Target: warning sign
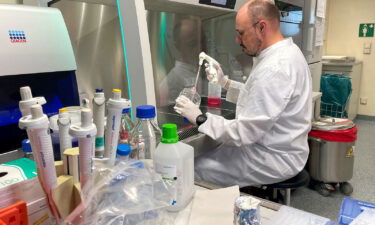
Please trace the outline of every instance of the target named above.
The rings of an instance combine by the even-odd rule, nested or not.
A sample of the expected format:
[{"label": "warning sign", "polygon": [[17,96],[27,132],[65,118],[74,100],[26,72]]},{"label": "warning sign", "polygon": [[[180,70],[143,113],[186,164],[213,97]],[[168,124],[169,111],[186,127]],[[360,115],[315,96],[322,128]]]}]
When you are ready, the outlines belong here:
[{"label": "warning sign", "polygon": [[374,28],[375,24],[373,23],[369,23],[365,24],[360,24],[359,29],[359,37],[374,37]]}]

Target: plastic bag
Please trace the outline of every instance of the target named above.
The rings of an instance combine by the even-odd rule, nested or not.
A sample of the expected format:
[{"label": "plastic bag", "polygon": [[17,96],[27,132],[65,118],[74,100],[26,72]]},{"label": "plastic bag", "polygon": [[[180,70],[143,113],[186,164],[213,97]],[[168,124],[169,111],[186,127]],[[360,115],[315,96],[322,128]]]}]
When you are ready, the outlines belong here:
[{"label": "plastic bag", "polygon": [[82,190],[83,196],[83,201],[68,217],[63,224],[76,225],[150,225],[172,225],[174,221],[172,217],[163,209],[168,206],[172,199],[170,192],[160,176],[151,169],[147,168],[141,161],[131,161],[121,162],[113,168],[104,167],[95,169],[92,184],[87,190]]}]

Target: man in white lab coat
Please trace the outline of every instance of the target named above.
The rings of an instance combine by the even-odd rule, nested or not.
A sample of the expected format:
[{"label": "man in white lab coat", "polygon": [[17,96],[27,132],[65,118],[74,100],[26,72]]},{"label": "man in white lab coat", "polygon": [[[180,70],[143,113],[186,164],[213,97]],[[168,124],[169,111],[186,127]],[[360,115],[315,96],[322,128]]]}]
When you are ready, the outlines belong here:
[{"label": "man in white lab coat", "polygon": [[311,77],[307,63],[299,48],[294,44],[291,38],[284,39],[280,31],[279,22],[279,13],[274,4],[267,0],[251,0],[241,8],[236,17],[236,29],[238,33],[236,40],[242,47],[244,52],[254,57],[253,67],[248,79],[245,84],[230,80],[224,75],[219,65],[214,65],[218,72],[218,83],[227,90],[226,100],[236,103],[236,118],[232,120],[208,113],[204,114],[187,98],[181,97],[176,100],[175,110],[195,124],[199,125],[199,131],[224,144],[219,147],[197,158],[195,163],[195,176],[206,181],[226,186],[237,184],[241,187],[255,185],[276,183],[293,177],[303,169],[307,160],[309,151],[307,140],[310,124],[312,108],[312,101],[311,96],[312,90]]}]

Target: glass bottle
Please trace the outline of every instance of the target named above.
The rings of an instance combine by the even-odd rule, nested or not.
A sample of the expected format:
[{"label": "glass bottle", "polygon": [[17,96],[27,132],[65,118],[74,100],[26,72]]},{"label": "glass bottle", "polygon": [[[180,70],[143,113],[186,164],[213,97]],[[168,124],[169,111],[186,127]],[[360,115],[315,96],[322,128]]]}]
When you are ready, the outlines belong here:
[{"label": "glass bottle", "polygon": [[134,127],[134,125],[129,115],[130,108],[127,109],[123,109],[122,114],[121,124],[120,129],[119,140],[119,144],[128,144],[131,142],[129,141],[131,134],[131,132]]},{"label": "glass bottle", "polygon": [[153,155],[157,145],[159,143],[160,139],[161,132],[155,120],[156,113],[155,111],[155,107],[151,105],[144,105],[136,107],[136,116],[138,119],[138,121],[131,133],[131,140],[130,144],[132,145],[133,149],[130,157],[136,159],[153,159]]}]

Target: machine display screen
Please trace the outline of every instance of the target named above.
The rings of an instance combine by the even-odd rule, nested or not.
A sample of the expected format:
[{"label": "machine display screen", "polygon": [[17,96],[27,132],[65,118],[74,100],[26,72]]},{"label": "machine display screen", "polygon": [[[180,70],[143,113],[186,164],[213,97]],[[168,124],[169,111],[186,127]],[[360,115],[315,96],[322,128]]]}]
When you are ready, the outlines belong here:
[{"label": "machine display screen", "polygon": [[236,0],[199,0],[199,3],[202,4],[210,5],[215,6],[221,7],[225,8],[234,9],[236,2]]}]

